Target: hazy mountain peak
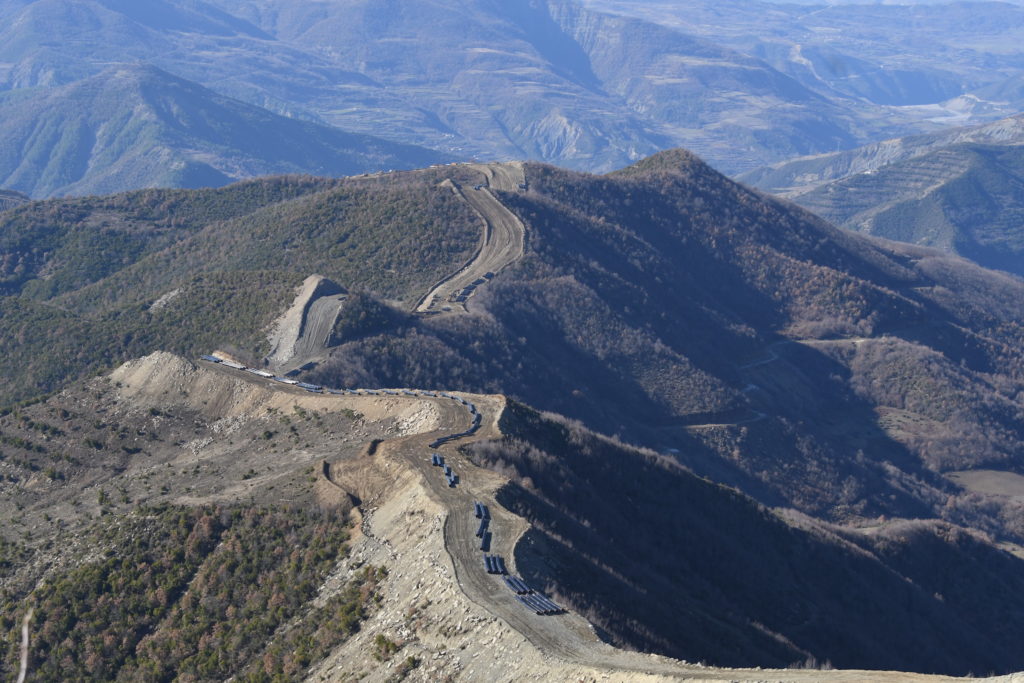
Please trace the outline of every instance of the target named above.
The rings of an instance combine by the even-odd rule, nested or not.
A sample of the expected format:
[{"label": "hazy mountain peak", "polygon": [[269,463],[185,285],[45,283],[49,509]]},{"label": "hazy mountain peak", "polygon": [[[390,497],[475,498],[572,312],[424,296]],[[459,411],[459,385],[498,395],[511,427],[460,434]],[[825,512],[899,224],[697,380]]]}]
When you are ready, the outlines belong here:
[{"label": "hazy mountain peak", "polygon": [[152,0],[142,3],[132,0],[96,0],[87,4],[115,13],[140,26],[162,31],[190,32],[224,36],[240,34],[262,38],[270,38],[267,34],[251,24],[198,0],[190,2],[179,2],[164,0]]},{"label": "hazy mountain peak", "polygon": [[97,75],[59,88],[0,97],[0,112],[6,124],[0,134],[0,149],[21,150],[19,154],[0,155],[0,184],[37,197],[117,191],[126,187],[178,186],[183,187],[216,186],[250,176],[289,173],[306,173],[337,176],[393,168],[409,168],[439,162],[445,157],[436,152],[288,118],[217,93],[149,64],[137,62],[113,65]]},{"label": "hazy mountain peak", "polygon": [[636,175],[654,173],[672,173],[682,175],[707,172],[712,170],[699,156],[683,148],[675,148],[656,153],[646,157],[622,169],[615,171],[611,175]]}]

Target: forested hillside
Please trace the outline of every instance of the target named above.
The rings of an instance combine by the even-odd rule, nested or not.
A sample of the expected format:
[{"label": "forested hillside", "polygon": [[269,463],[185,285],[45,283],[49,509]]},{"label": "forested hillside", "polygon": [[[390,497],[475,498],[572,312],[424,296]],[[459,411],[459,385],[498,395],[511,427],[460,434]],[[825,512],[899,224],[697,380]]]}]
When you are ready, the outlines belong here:
[{"label": "forested hillside", "polygon": [[[463,165],[348,179],[286,177],[241,183],[217,190],[153,190],[113,196],[34,202],[0,214],[8,400],[24,398],[157,348],[197,355],[219,346],[258,366],[267,350],[266,334],[305,276],[315,271],[348,289],[324,357],[299,377],[334,387],[415,387],[499,393],[581,422],[521,413],[501,441],[469,450],[478,463],[508,474],[517,485],[502,490],[500,501],[536,525],[521,551],[524,571],[605,628],[617,642],[689,657],[700,651],[720,662],[785,664],[821,655],[837,664],[954,672],[1016,668],[1014,603],[1016,562],[1003,552],[1024,542],[1022,423],[1024,283],[934,251],[855,235],[729,180],[689,153],[676,149],[602,177],[527,163],[523,183],[482,189],[497,166]],[[280,473],[261,458],[311,457],[362,418],[351,410],[330,427],[305,410],[292,416],[260,411],[245,431],[202,417],[222,400],[179,386],[159,399],[188,401],[194,414],[154,406],[125,423],[100,379],[0,418],[5,469],[18,496],[55,495],[69,482],[96,501],[98,514],[127,514],[136,495],[99,486],[157,451],[171,455],[216,444],[240,489],[278,500],[269,478],[288,476],[290,492],[304,486],[297,466]],[[463,311],[412,314],[422,294],[468,261],[485,226],[463,196],[489,191],[526,226],[525,255],[479,284]],[[157,631],[139,642],[178,669],[230,676],[252,652],[201,639],[186,655],[166,643],[194,636],[169,600]],[[129,481],[143,499],[170,494],[181,480],[234,481],[177,464]],[[221,575],[218,550],[194,557],[196,576]],[[655,501],[706,502],[668,517]],[[631,534],[617,511],[629,507],[648,531]],[[31,538],[31,526],[45,508],[33,506],[14,522]],[[788,576],[774,591],[751,593],[770,576]],[[135,582],[131,567],[104,568],[122,581]],[[37,594],[46,615],[63,594]],[[721,640],[744,643],[742,656],[713,645]],[[208,511],[231,534],[231,511]],[[883,616],[891,604],[908,605],[904,619]],[[637,488],[623,488],[619,466],[634,474]],[[670,576],[681,566],[692,581],[681,587]],[[93,403],[113,412],[111,418],[90,418]],[[840,588],[865,577],[853,600]],[[83,613],[101,615],[105,604],[82,603]],[[264,657],[267,672],[293,665]],[[324,638],[341,638],[346,628],[325,627]],[[672,621],[679,610],[699,616],[683,624]],[[117,670],[135,673],[138,662],[124,660]],[[6,546],[14,561],[30,546]],[[674,596],[648,609],[652,594]],[[811,608],[844,615],[843,625]],[[145,590],[131,609],[151,603]],[[74,651],[70,667],[92,653]]]},{"label": "forested hillside", "polygon": [[[614,174],[598,177],[535,164],[526,166],[527,191],[494,192],[527,226],[527,255],[478,290],[465,314],[413,315],[408,312],[433,283],[465,262],[480,240],[480,220],[441,180],[479,184],[480,173],[468,165],[337,181],[287,179],[247,183],[216,191],[139,193],[107,198],[39,203],[7,213],[7,253],[9,333],[10,398],[21,398],[125,357],[163,348],[194,354],[225,344],[255,364],[266,349],[265,334],[304,276],[318,272],[354,292],[338,321],[330,356],[306,376],[329,386],[420,386],[502,393],[580,420],[598,431],[671,453],[699,473],[740,488],[766,504],[787,506],[837,521],[865,521],[884,516],[937,516],[1011,539],[1024,539],[1024,513],[1014,497],[993,498],[963,482],[960,471],[1024,471],[1020,393],[1023,284],[932,251],[873,241],[831,227],[794,206],[766,198],[724,178],[689,153],[663,153]],[[99,233],[126,247],[105,278],[84,277],[74,267],[105,242],[71,238],[92,233],[100,213],[110,225]],[[53,215],[74,214],[53,246]]]},{"label": "forested hillside", "polygon": [[[351,458],[364,445],[352,426],[363,416],[340,409],[305,409],[282,396],[281,409],[268,410],[276,396],[223,375],[201,374],[189,362],[163,352],[151,362],[172,381],[127,395],[123,393],[129,378],[98,377],[71,383],[50,399],[0,411],[0,506],[5,522],[0,541],[0,676],[13,680],[18,672],[23,615],[32,610],[29,672],[41,679],[160,681],[183,675],[203,681],[233,677],[249,682],[295,680],[358,631],[377,606],[384,570],[348,559],[353,522],[346,509],[317,499],[310,479],[322,457]],[[241,397],[259,408],[237,410]]]},{"label": "forested hillside", "polygon": [[792,664],[964,674],[980,670],[996,672],[1015,670],[1024,665],[1016,644],[1021,628],[1021,560],[990,546],[982,536],[936,521],[897,521],[858,531],[819,523],[796,513],[777,514],[759,507],[735,491],[695,477],[672,458],[596,436],[577,423],[516,405],[504,416],[505,439],[472,445],[467,449],[474,461],[509,476],[512,483],[500,491],[498,500],[534,525],[518,548],[516,561],[529,581],[570,602],[620,645],[658,650],[681,658],[731,666]]},{"label": "forested hillside", "polygon": [[737,486],[761,500],[838,520],[874,519],[879,516],[941,516],[1019,538],[1024,531],[1022,510],[1014,497],[991,500],[941,476],[959,470],[1022,470],[1019,342],[1024,284],[936,252],[871,241],[837,230],[793,206],[772,201],[724,179],[693,156],[676,152],[657,156],[614,175],[597,177],[534,165],[527,168],[530,192],[501,195],[529,227],[529,254],[471,300],[471,316],[442,316],[420,320],[396,313],[389,327],[343,338],[332,359],[311,372],[315,381],[342,386],[384,385],[449,386],[509,393],[536,406],[578,418],[600,431],[673,452],[697,472]]},{"label": "forested hillside", "polygon": [[69,379],[161,348],[194,356],[221,344],[257,355],[266,345],[265,330],[288,303],[305,275],[314,269],[329,271],[343,282],[354,282],[399,299],[410,299],[472,250],[478,229],[470,210],[453,200],[450,192],[427,183],[405,189],[370,179],[360,183],[302,177],[249,181],[218,190],[151,190],[119,195],[35,203],[0,215],[0,305],[4,312],[4,401],[18,400],[58,388]]}]

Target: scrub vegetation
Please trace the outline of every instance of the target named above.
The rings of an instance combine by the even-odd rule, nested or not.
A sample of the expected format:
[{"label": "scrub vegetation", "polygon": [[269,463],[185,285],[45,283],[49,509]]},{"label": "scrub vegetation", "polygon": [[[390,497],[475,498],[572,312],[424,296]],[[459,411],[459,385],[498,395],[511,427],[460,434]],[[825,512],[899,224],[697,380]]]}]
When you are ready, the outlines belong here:
[{"label": "scrub vegetation", "polygon": [[[55,572],[46,582],[24,595],[4,591],[0,623],[10,645],[0,666],[6,678],[16,673],[21,614],[33,607],[31,671],[41,679],[163,681],[177,676],[199,681],[237,676],[246,681],[298,680],[308,667],[357,630],[372,606],[376,583],[383,574],[367,566],[321,606],[311,609],[308,604],[317,594],[325,576],[345,557],[348,524],[344,518],[282,507],[163,507],[139,509],[111,524],[98,524],[89,535],[93,555],[71,569]],[[281,630],[306,610],[295,626]]]}]

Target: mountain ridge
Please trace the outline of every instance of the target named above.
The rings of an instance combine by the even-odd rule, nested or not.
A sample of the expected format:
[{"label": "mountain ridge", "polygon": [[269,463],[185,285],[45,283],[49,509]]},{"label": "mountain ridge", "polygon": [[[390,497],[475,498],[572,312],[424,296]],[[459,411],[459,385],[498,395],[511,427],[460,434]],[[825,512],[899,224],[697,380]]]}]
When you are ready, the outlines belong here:
[{"label": "mountain ridge", "polygon": [[966,143],[1015,145],[1024,143],[1024,113],[981,125],[955,128],[934,133],[891,139],[849,150],[788,160],[774,165],[740,174],[736,179],[778,195],[793,198],[827,182],[840,180],[849,176],[878,170],[885,165],[911,159],[953,145]]},{"label": "mountain ridge", "polygon": [[290,173],[349,175],[391,167],[408,168],[447,160],[438,153],[283,117],[213,92],[146,64],[113,67],[94,77],[53,90],[10,93],[0,100],[0,110],[8,121],[0,140],[0,182],[36,197],[66,194],[103,194],[121,189],[159,186],[186,187],[220,186],[250,176]]},{"label": "mountain ridge", "polygon": [[[530,581],[592,619],[617,642],[693,658],[686,629],[721,662],[783,665],[820,656],[840,662],[960,673],[971,664],[1003,672],[1017,666],[1019,651],[997,639],[1017,628],[997,590],[1016,596],[1017,564],[1003,549],[1024,546],[1024,518],[1013,483],[1024,479],[1024,357],[1024,282],[937,251],[846,232],[793,205],[731,181],[689,152],[673,149],[601,177],[531,162],[514,166],[462,164],[333,180],[296,176],[248,181],[213,190],[162,190],[33,202],[0,215],[5,390],[22,399],[42,385],[57,391],[51,399],[11,407],[2,420],[4,486],[31,499],[37,489],[56,496],[86,468],[97,485],[137,465],[139,478],[121,481],[128,501],[153,496],[165,485],[192,501],[216,485],[272,502],[314,483],[319,459],[334,457],[332,428],[348,436],[346,455],[366,443],[365,460],[410,450],[408,463],[431,481],[438,499],[457,501],[449,530],[481,595],[489,595],[468,497],[478,475],[485,494],[535,527],[513,548],[521,522],[496,513],[493,543]],[[137,382],[125,373],[105,384],[92,373],[161,349],[196,357],[215,348],[266,373],[267,333],[312,271],[349,292],[316,328],[327,340],[294,376],[308,388],[201,361],[203,373],[246,391],[212,393],[183,381],[191,362],[147,362],[165,378],[150,387],[152,406],[117,403]],[[460,307],[416,313],[423,296],[478,252],[486,223],[466,197],[483,192],[523,225],[523,251],[475,288]],[[501,442],[462,451],[452,444],[405,439],[417,425],[468,423]],[[914,605],[889,646],[874,637],[893,624],[857,610]],[[429,462],[430,443],[441,447],[466,488],[445,485]],[[487,395],[527,408],[498,436]],[[128,510],[110,486],[82,489],[92,510]],[[982,562],[989,580],[968,584],[934,574],[936,566],[970,567]],[[769,565],[741,558],[768,538],[790,548]],[[779,591],[752,596],[766,565],[794,579]],[[195,462],[208,446],[223,459],[225,478]],[[745,645],[744,655],[712,649],[708,632]],[[702,507],[674,490],[712,498],[719,513],[702,522]],[[319,394],[315,386],[393,391],[360,396]],[[652,592],[671,590],[681,602],[643,609]],[[510,481],[505,488],[461,459],[469,455]],[[404,400],[444,406],[440,415],[423,406],[386,417]],[[477,418],[438,390],[482,403]],[[679,506],[680,518],[642,497],[646,491]],[[861,586],[848,574],[851,561],[877,580]],[[842,609],[852,581],[869,597]],[[674,589],[680,567],[699,582]],[[580,580],[622,600],[587,595]],[[838,606],[822,618],[811,605],[822,600]],[[249,400],[249,389],[269,392],[270,403]],[[846,630],[843,613],[871,626]],[[801,548],[811,559],[795,568],[788,563]],[[642,528],[629,530],[629,509],[637,509]],[[342,463],[330,467],[332,482],[348,475]],[[721,534],[722,518],[736,520],[737,531]],[[815,599],[789,594],[803,585]],[[679,623],[680,610],[701,621]],[[951,637],[956,648],[934,649]],[[394,480],[374,475],[374,487]]]},{"label": "mountain ridge", "polygon": [[[879,682],[933,677],[886,671],[821,671],[848,664],[958,673],[970,666],[1006,670],[1013,658],[1019,560],[987,546],[984,538],[949,525],[895,520],[865,532],[833,527],[791,512],[768,510],[735,491],[696,476],[669,457],[629,447],[558,416],[545,415],[501,397],[416,390],[335,395],[307,391],[216,364],[191,361],[162,352],[128,362],[108,375],[77,383],[59,395],[0,417],[0,429],[19,454],[2,465],[9,475],[35,483],[15,490],[3,505],[23,504],[12,524],[34,529],[0,569],[0,625],[13,633],[21,600],[37,605],[31,670],[49,672],[59,665],[76,672],[100,665],[113,676],[148,672],[275,672],[295,678],[311,665],[321,672],[370,673],[391,656],[378,636],[420,663],[404,667],[425,681],[447,673],[471,677],[507,671],[584,674],[728,675],[732,680],[821,680],[832,676]],[[488,505],[493,554],[503,555],[510,570],[572,611],[557,618],[536,620],[480,562],[472,500]],[[477,435],[440,449],[460,479],[448,487],[425,456],[430,438],[469,416],[459,399],[483,417]],[[1001,609],[995,611],[981,582],[959,583],[936,569],[963,565],[985,559],[984,579],[1007,590]],[[270,624],[287,619],[291,641],[259,621],[242,599],[255,591],[277,603]],[[118,614],[108,612],[101,592],[81,590],[98,571],[124,587]],[[208,605],[200,624],[232,633],[239,623],[249,626],[226,646],[189,622],[197,601]],[[40,436],[68,455],[41,476],[31,466],[51,459],[36,447]],[[121,649],[99,649],[68,633],[120,637]],[[45,570],[56,541],[66,542],[64,562]],[[580,616],[590,619],[607,639],[642,652],[607,647]],[[11,646],[0,660],[0,671],[13,671],[18,651]],[[637,611],[655,591],[673,591],[649,610]],[[342,597],[348,603],[341,623],[328,618]],[[61,600],[75,607],[78,620],[62,619]],[[152,624],[143,637],[123,615]],[[624,505],[642,491],[644,500],[627,516]],[[703,659],[696,665],[645,651]],[[624,464],[637,479],[624,483],[616,470]],[[157,586],[183,586],[161,599]],[[907,562],[925,550],[934,562]],[[163,556],[185,547],[176,565]],[[669,546],[648,541],[659,536],[677,540]],[[246,581],[255,565],[264,581]],[[300,646],[301,666],[287,655]],[[98,555],[71,538],[109,552]],[[294,595],[274,598],[285,585]],[[1007,619],[983,619],[999,610]],[[312,645],[300,636],[317,633]]]},{"label": "mountain ridge", "polygon": [[[818,92],[760,56],[655,22],[597,12],[558,0],[543,3],[460,0],[455,6],[417,0],[391,12],[361,0],[309,7],[256,0],[191,4],[178,0],[161,0],[144,12],[93,0],[75,5],[77,23],[93,26],[97,38],[53,45],[36,28],[44,25],[57,34],[75,32],[57,1],[9,8],[5,20],[23,27],[21,34],[2,33],[0,82],[14,89],[61,86],[94,75],[112,63],[146,62],[224,94],[285,115],[430,148],[459,159],[536,159],[592,171],[610,171],[663,148],[687,145],[727,171],[737,172],[799,154],[829,151],[879,137],[934,127],[916,114]],[[163,12],[182,30],[161,30],[155,17]]]}]

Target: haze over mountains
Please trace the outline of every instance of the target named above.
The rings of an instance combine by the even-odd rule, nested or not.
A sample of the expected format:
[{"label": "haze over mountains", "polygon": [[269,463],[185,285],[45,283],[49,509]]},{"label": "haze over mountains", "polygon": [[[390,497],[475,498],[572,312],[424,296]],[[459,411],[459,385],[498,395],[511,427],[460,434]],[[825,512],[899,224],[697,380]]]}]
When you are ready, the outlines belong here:
[{"label": "haze over mountains", "polygon": [[760,58],[812,90],[828,97],[892,107],[890,115],[904,114],[952,124],[999,113],[1012,114],[1022,110],[1019,65],[1020,45],[1017,39],[1024,17],[1020,3],[984,2],[908,2],[788,3],[740,0],[681,4],[646,0],[584,0],[587,7],[636,16],[687,32]]},{"label": "haze over mountains", "polygon": [[[165,0],[138,5],[109,1],[34,0],[0,5],[0,86],[13,91],[54,88],[95,76],[117,64],[147,64],[273,112],[397,142],[427,147],[458,158],[539,159],[585,170],[608,171],[667,147],[686,146],[726,172],[739,172],[798,155],[825,152],[960,121],[984,120],[1024,107],[1014,27],[1021,25],[1023,9],[1010,5],[985,5],[984,20],[968,20],[971,5],[949,5],[916,15],[913,8],[850,6],[818,11],[775,5],[689,5],[685,16],[653,4],[607,3],[600,7],[615,12],[644,12],[644,19],[608,15],[562,0],[548,2],[463,0],[441,3],[413,0],[395,5],[365,0],[304,4],[275,0],[200,3]],[[277,138],[280,120],[248,113],[249,129],[259,139]],[[102,117],[105,107],[81,90],[62,90],[85,116]],[[248,163],[235,162],[238,171],[280,172],[283,160],[254,153]],[[192,183],[205,173],[212,183],[218,173],[198,170],[151,180],[150,184]],[[146,177],[124,174],[120,186],[96,185],[101,190],[139,188]],[[69,159],[49,171],[58,178],[77,175]],[[304,173],[334,172],[315,159],[305,158]],[[768,26],[776,38],[750,42],[745,35]],[[186,140],[174,140],[172,157],[190,157]],[[19,166],[17,146],[0,159],[9,168]],[[96,150],[116,165],[123,147]],[[40,183],[44,194],[74,183]],[[844,35],[835,48],[815,36]],[[895,68],[891,47],[896,43],[903,56]],[[913,41],[902,40],[908,23],[913,26]],[[19,101],[29,93],[11,94],[6,102]]]},{"label": "haze over mountains", "polygon": [[390,168],[415,168],[446,160],[441,153],[280,116],[215,93],[149,66],[114,67],[90,78],[55,89],[13,93],[0,100],[0,114],[4,121],[0,136],[0,184],[33,196],[104,194],[128,187],[211,187],[254,176],[304,172],[340,176]]}]

